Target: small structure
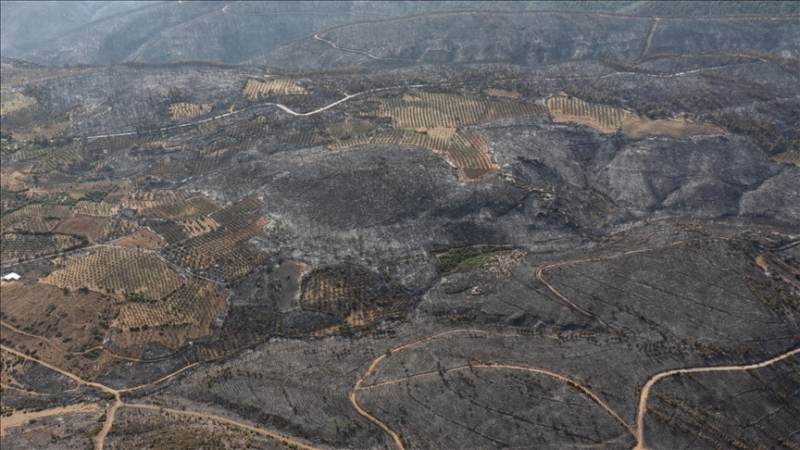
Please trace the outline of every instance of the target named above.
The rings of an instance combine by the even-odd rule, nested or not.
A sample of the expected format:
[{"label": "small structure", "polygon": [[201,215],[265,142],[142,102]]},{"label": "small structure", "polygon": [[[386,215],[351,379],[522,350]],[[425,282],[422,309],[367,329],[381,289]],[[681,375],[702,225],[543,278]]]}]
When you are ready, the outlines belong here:
[{"label": "small structure", "polygon": [[11,272],[7,274],[3,276],[2,275],[2,280],[5,281],[16,281],[22,278],[21,277],[20,275],[14,272]]}]

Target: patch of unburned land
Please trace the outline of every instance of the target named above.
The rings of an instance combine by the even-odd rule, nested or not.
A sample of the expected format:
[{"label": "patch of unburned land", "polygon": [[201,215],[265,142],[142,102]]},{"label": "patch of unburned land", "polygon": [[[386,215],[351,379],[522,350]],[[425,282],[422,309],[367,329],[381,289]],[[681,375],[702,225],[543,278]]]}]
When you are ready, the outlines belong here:
[{"label": "patch of unburned land", "polygon": [[546,103],[552,119],[555,123],[571,123],[589,126],[605,134],[611,134],[620,131],[632,138],[636,139],[648,136],[666,136],[676,138],[683,138],[692,136],[718,134],[724,131],[720,128],[710,124],[696,122],[683,117],[679,117],[667,119],[649,119],[627,110],[606,105],[589,103],[574,97],[563,95],[558,95],[547,98]]},{"label": "patch of unburned land", "polygon": [[286,79],[273,79],[265,81],[252,79],[248,79],[244,88],[244,94],[253,101],[262,96],[275,95],[304,95],[308,93],[307,90],[292,80]]},{"label": "patch of unburned land", "polygon": [[101,247],[93,249],[88,255],[67,257],[65,268],[54,271],[42,281],[63,288],[73,289],[86,288],[94,291],[108,293],[123,298],[129,295],[141,295],[143,299],[158,300],[169,294],[183,284],[181,276],[151,251],[118,247]]},{"label": "patch of unburned land", "polygon": [[184,102],[169,104],[169,110],[171,118],[174,120],[186,118],[193,118],[207,113],[211,111],[211,105],[207,104],[199,104]]},{"label": "patch of unburned land", "polygon": [[2,100],[0,102],[0,116],[1,116],[32,106],[36,104],[36,99],[32,97],[29,97],[19,92],[15,92],[11,93],[1,93]]}]

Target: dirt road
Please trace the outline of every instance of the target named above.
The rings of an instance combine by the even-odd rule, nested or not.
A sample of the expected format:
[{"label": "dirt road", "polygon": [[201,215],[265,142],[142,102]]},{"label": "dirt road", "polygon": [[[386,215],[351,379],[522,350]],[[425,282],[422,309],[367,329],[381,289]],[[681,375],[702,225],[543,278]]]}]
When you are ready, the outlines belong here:
[{"label": "dirt road", "polygon": [[727,372],[747,371],[766,367],[770,365],[791,357],[800,353],[800,348],[796,348],[765,361],[746,365],[720,366],[673,369],[658,373],[650,378],[646,383],[640,393],[637,417],[637,446],[632,450],[648,450],[645,439],[645,419],[647,411],[647,403],[651,388],[659,381],[663,379],[674,375],[685,374]]}]

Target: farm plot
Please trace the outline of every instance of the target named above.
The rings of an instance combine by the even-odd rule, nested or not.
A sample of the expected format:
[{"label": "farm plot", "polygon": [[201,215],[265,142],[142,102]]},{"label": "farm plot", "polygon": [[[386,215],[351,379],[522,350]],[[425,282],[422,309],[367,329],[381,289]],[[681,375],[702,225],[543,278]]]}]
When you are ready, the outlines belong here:
[{"label": "farm plot", "polygon": [[212,272],[227,280],[235,279],[247,273],[263,261],[264,255],[248,248],[246,242],[262,233],[263,228],[268,222],[266,218],[260,215],[261,202],[256,197],[246,197],[231,205],[219,210],[204,218],[205,224],[209,227],[209,231],[193,235],[189,229],[185,228],[181,232],[190,237],[170,245],[165,249],[165,253],[173,258],[180,264],[195,270]]},{"label": "farm plot", "polygon": [[169,105],[169,112],[172,119],[175,120],[187,118],[193,118],[210,112],[212,108],[210,104],[202,104],[183,102],[179,102],[177,103],[173,103]]},{"label": "farm plot", "polygon": [[43,282],[64,288],[72,289],[87,288],[95,291],[116,294],[121,296],[136,293],[146,300],[158,300],[171,293],[183,283],[181,276],[152,252],[139,249],[108,247],[100,247],[88,255],[68,257],[65,269],[56,270],[43,279]]},{"label": "farm plot", "polygon": [[575,123],[592,127],[602,133],[609,134],[621,131],[626,135],[636,139],[648,136],[665,136],[680,138],[691,136],[715,134],[723,133],[722,129],[711,124],[695,122],[681,117],[666,119],[649,119],[632,112],[607,105],[589,103],[574,97],[562,94],[547,98],[546,103],[552,119],[555,123]]},{"label": "farm plot", "polygon": [[2,235],[2,246],[0,249],[0,260],[4,263],[27,260],[64,251],[85,245],[85,242],[73,236],[64,234],[41,234],[19,233],[6,233]]},{"label": "farm plot", "polygon": [[36,104],[37,100],[33,97],[26,96],[20,92],[15,92],[5,93],[0,94],[1,99],[0,102],[0,116],[4,116],[10,113],[27,108]]},{"label": "farm plot", "polygon": [[193,340],[210,335],[212,322],[224,310],[226,298],[223,291],[210,282],[198,279],[190,279],[188,282],[166,297],[156,303],[144,302],[128,302],[121,306],[119,315],[112,325],[112,341],[121,347],[128,348],[145,344],[149,342],[157,342],[175,350],[189,340]]},{"label": "farm plot", "polygon": [[[350,138],[357,130],[355,126],[339,128],[339,141],[328,147],[332,149],[342,149],[364,144],[381,145],[413,145],[428,149],[440,155],[458,169],[459,176],[463,179],[476,179],[497,169],[490,156],[486,140],[477,134],[464,131],[460,127],[503,118],[544,113],[545,109],[540,105],[501,96],[492,98],[472,97],[450,94],[421,92],[413,95],[407,94],[397,98],[382,99],[377,112],[378,116],[391,118],[395,129],[370,135],[360,135]],[[349,128],[353,128],[353,133],[349,133]]]},{"label": "farm plot", "polygon": [[336,150],[344,149],[361,145],[410,145],[428,149],[442,156],[452,165],[456,167],[461,178],[470,180],[476,179],[497,169],[489,154],[486,140],[478,134],[462,131],[455,128],[433,128],[420,131],[397,129],[383,132],[368,136],[362,136],[330,145],[329,148]]},{"label": "farm plot", "polygon": [[302,284],[301,305],[305,309],[327,313],[338,318],[344,326],[355,327],[365,327],[381,319],[397,317],[404,312],[410,301],[409,296],[399,288],[392,285],[375,274],[365,270],[349,267],[338,267],[315,270],[305,277]]},{"label": "farm plot", "polygon": [[251,219],[244,223],[226,225],[204,234],[189,238],[169,246],[165,249],[166,253],[174,257],[180,264],[196,270],[206,271],[219,260],[224,259],[234,261],[238,258],[239,262],[249,259],[245,257],[240,258],[235,255],[235,250],[242,244],[261,233],[263,228],[268,223],[265,217]]},{"label": "farm plot", "polygon": [[0,221],[3,232],[16,231],[22,231],[46,233],[51,231],[56,227],[60,220],[71,215],[70,207],[62,205],[53,205],[36,203],[27,205],[9,214],[3,216]]},{"label": "farm plot", "polygon": [[132,192],[125,195],[119,200],[123,207],[132,209],[143,212],[146,211],[158,210],[160,208],[168,208],[178,202],[185,200],[191,196],[185,192],[177,191],[150,191],[146,192]]},{"label": "farm plot", "polygon": [[141,248],[155,250],[163,248],[166,244],[165,240],[155,233],[145,228],[142,228],[135,231],[131,234],[120,238],[114,241],[113,244],[120,247]]},{"label": "farm plot", "polygon": [[496,98],[471,97],[451,94],[421,92],[413,95],[407,94],[401,97],[383,100],[378,112],[379,116],[391,118],[396,128],[421,129],[444,127],[457,127],[475,124],[492,120],[534,114],[542,114],[546,112],[543,106],[533,103]]},{"label": "farm plot", "polygon": [[76,203],[72,209],[72,212],[77,215],[81,215],[103,217],[112,217],[117,213],[118,209],[116,205],[102,201],[100,202],[81,200]]},{"label": "farm plot", "polygon": [[248,79],[244,88],[244,94],[253,101],[262,96],[277,95],[304,95],[308,93],[306,89],[291,80],[285,79],[276,79],[265,81],[252,79]]},{"label": "farm plot", "polygon": [[793,149],[779,154],[772,157],[771,159],[775,161],[784,163],[788,164],[792,164],[796,166],[800,166],[800,149]]},{"label": "farm plot", "polygon": [[75,216],[66,218],[60,221],[54,229],[55,232],[83,236],[91,242],[97,242],[103,239],[109,231],[112,221],[110,217],[104,217],[77,215]]},{"label": "farm plot", "polygon": [[589,126],[603,133],[614,133],[618,131],[622,128],[625,117],[634,115],[631,113],[622,109],[604,105],[592,104],[571,96],[563,95],[556,95],[547,99],[546,103],[554,122],[561,123],[576,123]]},{"label": "farm plot", "polygon": [[[89,291],[67,291],[48,284],[40,283],[18,283],[3,283],[1,290],[3,300],[0,304],[3,321],[20,330],[40,337],[50,342],[52,346],[70,351],[79,352],[101,344],[107,330],[120,305],[103,295]],[[3,339],[9,339],[18,334],[3,327]]]},{"label": "farm plot", "polygon": [[218,210],[219,206],[208,198],[200,196],[196,196],[182,200],[178,199],[175,203],[169,204],[164,204],[151,208],[147,208],[141,211],[141,214],[150,217],[159,217],[164,219],[177,221],[190,220],[206,216]]},{"label": "farm plot", "polygon": [[521,263],[526,255],[524,251],[517,250],[505,247],[487,246],[475,246],[473,247],[462,247],[435,249],[432,253],[437,260],[438,269],[440,273],[447,274],[481,268],[499,275],[508,275],[512,268]]}]

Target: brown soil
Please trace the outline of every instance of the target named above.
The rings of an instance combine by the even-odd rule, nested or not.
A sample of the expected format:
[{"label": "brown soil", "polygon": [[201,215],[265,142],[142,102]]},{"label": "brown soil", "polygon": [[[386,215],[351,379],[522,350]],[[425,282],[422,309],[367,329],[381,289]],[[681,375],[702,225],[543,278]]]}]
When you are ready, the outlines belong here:
[{"label": "brown soil", "polygon": [[90,242],[96,242],[103,237],[111,222],[110,218],[105,217],[87,216],[79,215],[74,217],[66,218],[59,222],[54,231],[60,233],[78,235],[86,237]]},{"label": "brown soil", "polygon": [[622,132],[632,138],[636,139],[648,136],[667,136],[675,138],[683,138],[691,136],[718,134],[723,133],[722,129],[710,124],[700,123],[694,122],[684,118],[650,120],[637,115],[628,115],[623,120]]},{"label": "brown soil", "polygon": [[115,246],[134,248],[141,248],[155,250],[162,249],[167,243],[158,234],[146,229],[139,229],[131,234],[118,239],[112,242]]}]

